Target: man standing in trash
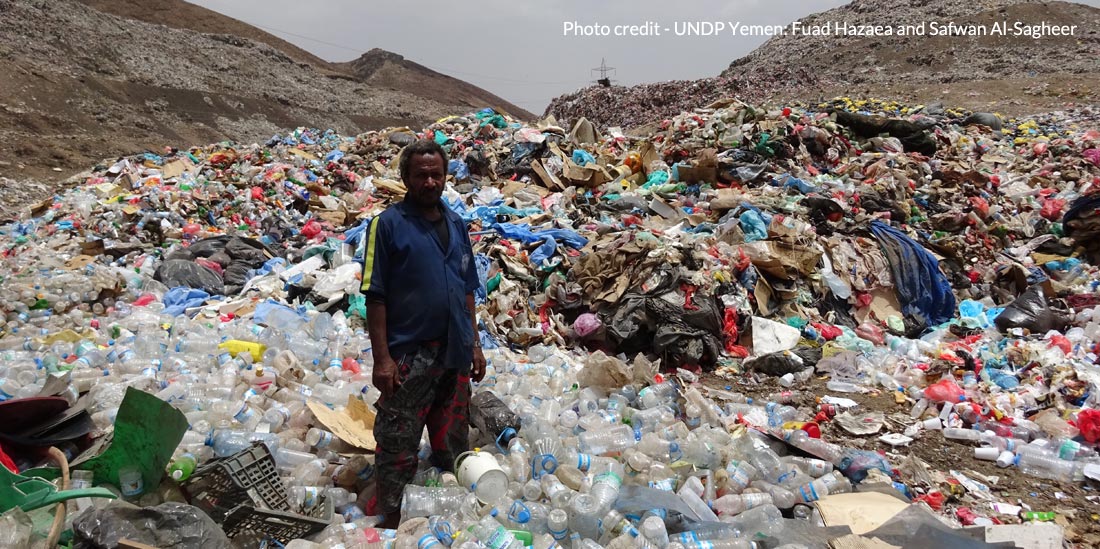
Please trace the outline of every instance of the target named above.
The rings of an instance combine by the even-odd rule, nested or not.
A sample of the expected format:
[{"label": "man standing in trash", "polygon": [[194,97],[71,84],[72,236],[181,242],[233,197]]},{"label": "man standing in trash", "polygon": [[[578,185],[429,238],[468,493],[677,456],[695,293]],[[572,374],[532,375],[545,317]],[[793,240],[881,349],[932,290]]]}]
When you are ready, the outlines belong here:
[{"label": "man standing in trash", "polygon": [[380,392],[374,430],[377,443],[375,466],[378,491],[367,506],[367,514],[386,515],[381,527],[397,528],[403,489],[417,473],[419,443],[425,425],[428,429],[434,466],[451,471],[455,457],[468,449],[470,382],[483,379],[486,363],[478,338],[473,294],[479,283],[468,232],[462,219],[441,201],[448,165],[446,152],[434,141],[422,140],[405,147],[400,156],[400,175],[408,191],[405,198],[372,220],[366,232],[367,236],[361,289],[366,296],[369,332],[374,357],[373,384]]}]

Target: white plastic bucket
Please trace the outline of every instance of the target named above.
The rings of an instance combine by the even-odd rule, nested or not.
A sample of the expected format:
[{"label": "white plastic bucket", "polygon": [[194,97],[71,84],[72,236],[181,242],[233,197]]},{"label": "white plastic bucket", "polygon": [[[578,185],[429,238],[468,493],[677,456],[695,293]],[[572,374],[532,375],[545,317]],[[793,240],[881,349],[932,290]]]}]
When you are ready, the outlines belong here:
[{"label": "white plastic bucket", "polygon": [[507,494],[509,479],[493,455],[486,452],[470,451],[459,455],[455,462],[455,469],[459,484],[472,490],[480,502],[484,504],[496,503]]}]

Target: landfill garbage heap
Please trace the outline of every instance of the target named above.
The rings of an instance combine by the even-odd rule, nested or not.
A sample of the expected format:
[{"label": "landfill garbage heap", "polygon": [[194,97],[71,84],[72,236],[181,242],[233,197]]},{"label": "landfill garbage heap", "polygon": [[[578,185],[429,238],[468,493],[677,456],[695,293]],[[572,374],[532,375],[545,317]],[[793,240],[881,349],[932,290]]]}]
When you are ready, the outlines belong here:
[{"label": "landfill garbage heap", "polygon": [[[202,506],[198,484],[227,463],[267,464],[282,499],[241,505],[303,517],[311,539],[325,546],[469,547],[748,547],[789,542],[813,547],[848,530],[826,525],[809,503],[882,483],[894,499],[923,501],[947,514],[939,488],[880,453],[822,440],[816,427],[835,411],[791,396],[827,374],[827,392],[886,392],[910,410],[904,431],[882,439],[883,450],[934,434],[975,445],[975,456],[1036,477],[1077,484],[1097,477],[1096,359],[1100,320],[1096,261],[1100,195],[1100,131],[1078,127],[1065,112],[1020,121],[926,107],[840,99],[817,106],[762,108],[730,100],[666,120],[653,135],[637,136],[578,120],[567,129],[551,118],[528,126],[488,110],[441,120],[420,132],[397,128],[350,137],[304,128],[253,146],[227,143],[132,156],[93,168],[81,181],[0,228],[4,324],[0,398],[11,401],[52,394],[90,414],[95,439],[113,431],[128,388],[151,393],[183,414],[187,422],[162,481],[115,492],[144,507],[185,499],[202,508],[238,542],[303,536],[229,524],[235,514]],[[405,194],[395,164],[401,148],[419,137],[434,139],[450,154],[445,202],[468,222],[482,286],[475,296],[490,373],[474,390],[475,453],[454,474],[425,468],[404,494],[404,523],[398,531],[381,530],[362,507],[373,493],[371,356],[359,286],[365,222]],[[740,382],[796,389],[750,396],[699,381],[703,370]],[[77,538],[96,529],[105,500],[72,509]],[[964,524],[988,524],[991,506],[951,515]],[[11,449],[18,470],[41,465],[40,456]]]}]

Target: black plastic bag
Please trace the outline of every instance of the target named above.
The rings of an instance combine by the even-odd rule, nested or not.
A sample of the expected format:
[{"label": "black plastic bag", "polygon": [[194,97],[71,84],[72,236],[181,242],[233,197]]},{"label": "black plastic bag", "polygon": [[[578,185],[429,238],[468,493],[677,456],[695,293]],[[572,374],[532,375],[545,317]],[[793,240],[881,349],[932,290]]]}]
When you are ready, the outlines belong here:
[{"label": "black plastic bag", "polygon": [[167,502],[154,507],[141,508],[123,503],[113,503],[101,509],[92,508],[82,513],[73,521],[74,549],[106,549],[118,547],[119,540],[126,539],[154,546],[163,549],[228,549],[233,546],[224,532],[209,516],[196,507],[181,503]]},{"label": "black plastic bag", "polygon": [[515,436],[521,425],[519,418],[506,404],[490,391],[480,391],[471,396],[471,424],[477,429],[481,436],[480,443],[485,444],[500,440],[501,447],[506,447],[508,441]]},{"label": "black plastic bag", "polygon": [[746,369],[752,370],[776,377],[780,377],[789,373],[793,374],[801,371],[812,365],[806,363],[799,354],[789,351],[781,351],[768,354],[752,359],[745,361],[744,365]]},{"label": "black plastic bag", "polygon": [[220,275],[211,269],[197,264],[190,260],[178,259],[164,261],[154,272],[154,279],[164,284],[169,288],[184,287],[203,290],[212,295],[225,295],[224,283]]},{"label": "black plastic bag", "polygon": [[1041,287],[1036,285],[1031,287],[1010,304],[1004,310],[994,321],[995,325],[1003,332],[1016,328],[1024,328],[1033,333],[1044,333],[1053,329],[1060,330],[1065,328],[1067,321],[1066,317],[1058,311],[1050,307]]}]

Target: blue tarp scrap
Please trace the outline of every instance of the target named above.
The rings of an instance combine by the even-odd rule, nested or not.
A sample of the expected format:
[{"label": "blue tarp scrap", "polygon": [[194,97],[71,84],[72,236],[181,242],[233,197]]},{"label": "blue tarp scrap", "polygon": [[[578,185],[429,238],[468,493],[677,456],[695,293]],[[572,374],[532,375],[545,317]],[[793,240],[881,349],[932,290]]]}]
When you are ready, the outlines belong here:
[{"label": "blue tarp scrap", "polygon": [[546,237],[541,245],[530,253],[529,258],[530,262],[537,266],[542,266],[555,254],[557,247],[557,242],[551,237]]},{"label": "blue tarp scrap", "polygon": [[177,287],[169,290],[163,297],[163,302],[165,306],[164,313],[173,316],[183,315],[188,308],[203,306],[202,305],[213,296],[202,290],[185,287]]},{"label": "blue tarp scrap", "polygon": [[549,237],[561,242],[574,249],[580,249],[588,244],[588,240],[573,231],[562,229],[543,229],[535,231],[528,224],[494,223],[489,227],[505,237],[529,244],[542,241]]},{"label": "blue tarp scrap", "polygon": [[922,246],[901,231],[877,220],[871,223],[871,229],[889,263],[898,299],[904,314],[925,326],[937,325],[951,320],[954,316],[956,308],[956,300],[949,281],[940,269],[938,260]]}]

